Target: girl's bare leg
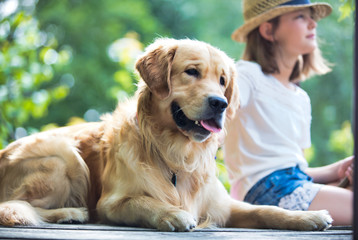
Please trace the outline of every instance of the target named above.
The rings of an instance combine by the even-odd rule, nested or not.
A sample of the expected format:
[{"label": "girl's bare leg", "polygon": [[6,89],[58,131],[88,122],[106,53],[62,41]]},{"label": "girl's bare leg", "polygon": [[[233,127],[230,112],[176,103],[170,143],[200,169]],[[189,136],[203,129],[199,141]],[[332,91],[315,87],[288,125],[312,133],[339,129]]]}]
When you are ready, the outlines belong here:
[{"label": "girl's bare leg", "polygon": [[331,215],[333,219],[333,225],[352,225],[353,221],[353,192],[349,190],[342,188],[326,185],[320,189],[320,190],[312,202],[308,210],[320,210],[324,209],[328,210]]}]

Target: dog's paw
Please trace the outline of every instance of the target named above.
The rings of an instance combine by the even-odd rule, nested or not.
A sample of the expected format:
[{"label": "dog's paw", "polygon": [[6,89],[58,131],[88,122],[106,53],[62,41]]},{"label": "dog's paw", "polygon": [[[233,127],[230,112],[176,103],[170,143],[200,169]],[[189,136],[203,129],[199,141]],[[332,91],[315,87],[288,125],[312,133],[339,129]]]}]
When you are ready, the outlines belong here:
[{"label": "dog's paw", "polygon": [[329,215],[328,211],[324,210],[319,210],[321,211],[312,211],[298,212],[296,213],[299,214],[297,221],[298,219],[297,230],[310,231],[322,231],[327,229],[332,226],[331,225],[333,221],[332,217]]},{"label": "dog's paw", "polygon": [[178,211],[168,212],[159,217],[157,223],[157,229],[161,231],[174,232],[172,231],[185,232],[190,231],[194,229],[196,226],[196,222],[192,215],[185,211],[179,210]]},{"label": "dog's paw", "polygon": [[86,208],[60,208],[62,209],[47,210],[46,216],[45,217],[48,222],[65,224],[78,223],[82,223],[87,222],[89,217],[88,212]]},{"label": "dog's paw", "polygon": [[86,208],[67,208],[66,210],[62,212],[63,214],[57,221],[57,223],[83,223],[87,221],[88,221],[89,216]]}]

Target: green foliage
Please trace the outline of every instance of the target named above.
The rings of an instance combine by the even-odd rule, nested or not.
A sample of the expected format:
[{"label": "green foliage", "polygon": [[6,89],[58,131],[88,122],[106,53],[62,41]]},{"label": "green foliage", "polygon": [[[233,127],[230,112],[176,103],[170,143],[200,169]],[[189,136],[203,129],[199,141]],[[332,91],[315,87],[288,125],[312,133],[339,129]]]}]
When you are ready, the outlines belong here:
[{"label": "green foliage", "polygon": [[114,80],[117,84],[110,88],[110,95],[119,101],[126,99],[134,93],[136,89],[135,84],[136,82],[132,72],[133,70],[134,63],[137,58],[143,51],[143,44],[138,41],[138,34],[131,32],[133,33],[128,33],[125,37],[114,41],[109,47],[108,51],[109,57],[113,60],[111,61],[117,62],[119,66],[119,70],[114,73]]},{"label": "green foliage", "polygon": [[310,148],[304,150],[304,154],[305,158],[310,165],[314,160],[315,154],[316,149],[315,151],[315,146],[312,144]]},{"label": "green foliage", "polygon": [[[342,155],[336,154],[334,148],[330,148],[330,139],[333,131],[339,130],[344,122],[352,120],[352,109],[353,63],[353,19],[349,17],[339,22],[337,21],[341,16],[340,12],[336,10],[343,4],[338,1],[327,1],[333,6],[333,12],[330,16],[318,22],[318,32],[321,49],[326,59],[333,64],[331,73],[321,76],[317,76],[302,83],[302,87],[306,90],[311,99],[312,111],[312,118],[311,137],[314,150],[314,154],[310,163],[311,166],[322,166],[337,161]],[[352,156],[353,152],[347,154]]]},{"label": "green foliage", "polygon": [[[95,111],[99,114],[113,111],[118,101],[132,94],[135,89],[136,77],[133,73],[133,64],[139,50],[152,41],[159,33],[164,34],[166,33],[161,24],[150,12],[150,7],[146,0],[107,0],[103,1],[91,0],[60,0],[38,0],[35,14],[45,31],[56,37],[60,43],[73,49],[72,53],[71,64],[54,74],[54,79],[60,79],[65,75],[72,79],[73,87],[65,101],[51,105],[49,109],[51,113],[41,121],[29,121],[31,125],[40,126],[49,122],[55,122],[63,126],[71,116],[85,117],[88,111]],[[98,120],[94,118],[85,120]],[[123,51],[121,53],[112,51]],[[115,53],[119,56],[114,57]]]},{"label": "green foliage", "polygon": [[352,154],[353,150],[353,137],[352,130],[350,122],[346,121],[342,124],[342,128],[337,130],[334,130],[331,134],[329,141],[329,149],[336,155],[337,159],[341,159]]},{"label": "green foliage", "polygon": [[37,119],[42,117],[47,114],[47,108],[53,102],[64,99],[68,94],[69,90],[68,86],[59,84],[55,85],[50,88],[45,86],[53,77],[55,69],[59,69],[69,61],[69,54],[66,49],[59,49],[55,39],[45,33],[40,31],[39,26],[39,22],[30,14],[24,11],[19,11],[8,16],[3,17],[0,22],[0,114],[0,149],[15,138],[15,129],[25,124],[30,118]]},{"label": "green foliage", "polygon": [[342,21],[342,20],[351,16],[352,12],[356,11],[355,10],[355,2],[352,0],[340,0],[341,4],[339,8],[339,10],[341,14],[340,19],[339,17],[338,21]]},{"label": "green foliage", "polygon": [[222,149],[220,148],[217,153],[216,156],[217,175],[217,176],[219,179],[223,184],[227,191],[229,192],[230,188],[230,185],[229,178],[227,170],[225,166],[224,159],[224,154]]}]

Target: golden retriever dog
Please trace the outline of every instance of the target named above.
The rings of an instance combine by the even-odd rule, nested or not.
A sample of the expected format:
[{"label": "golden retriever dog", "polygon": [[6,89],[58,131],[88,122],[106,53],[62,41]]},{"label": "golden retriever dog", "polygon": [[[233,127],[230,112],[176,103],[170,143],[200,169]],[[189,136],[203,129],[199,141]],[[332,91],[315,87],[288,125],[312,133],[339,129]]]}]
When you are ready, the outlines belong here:
[{"label": "golden retriever dog", "polygon": [[35,225],[44,223],[93,222],[154,228],[163,231],[190,231],[197,227],[213,227],[268,228],[303,230],[322,230],[328,228],[333,221],[327,211],[289,211],[273,206],[257,206],[233,200],[217,178],[215,157],[225,126],[225,118],[231,119],[239,105],[237,88],[233,61],[221,51],[203,42],[191,40],[158,39],[146,49],[145,54],[136,61],[136,67],[141,77],[136,94],[132,99],[120,104],[113,113],[103,116],[102,121],[55,129],[19,139],[0,151],[0,225]]}]

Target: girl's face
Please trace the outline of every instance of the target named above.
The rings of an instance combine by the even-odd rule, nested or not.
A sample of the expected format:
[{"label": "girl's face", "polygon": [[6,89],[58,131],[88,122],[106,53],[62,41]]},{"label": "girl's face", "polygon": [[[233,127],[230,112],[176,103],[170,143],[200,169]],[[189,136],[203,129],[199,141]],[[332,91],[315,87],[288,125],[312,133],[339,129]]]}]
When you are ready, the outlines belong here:
[{"label": "girl's face", "polygon": [[274,34],[274,38],[275,42],[279,44],[280,48],[285,53],[290,55],[297,56],[310,53],[317,47],[316,34],[316,29],[317,23],[312,17],[312,10],[308,8],[296,11],[288,13],[281,15],[279,20],[279,24]]}]

